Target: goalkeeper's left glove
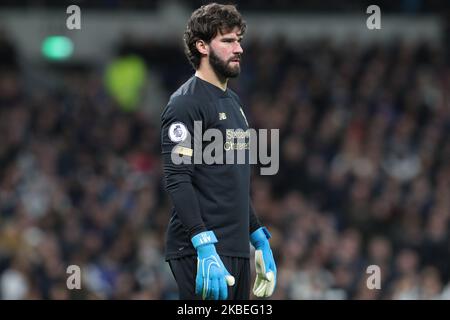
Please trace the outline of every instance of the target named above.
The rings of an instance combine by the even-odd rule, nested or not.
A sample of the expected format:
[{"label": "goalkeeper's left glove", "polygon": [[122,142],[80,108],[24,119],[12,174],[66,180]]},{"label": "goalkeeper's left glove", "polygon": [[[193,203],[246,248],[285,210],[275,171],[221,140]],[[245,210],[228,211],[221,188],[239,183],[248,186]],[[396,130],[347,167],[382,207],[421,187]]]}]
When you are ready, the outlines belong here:
[{"label": "goalkeeper's left glove", "polygon": [[254,295],[258,297],[270,297],[275,289],[276,283],[277,271],[271,248],[268,240],[271,236],[267,229],[264,226],[251,233],[250,238],[251,243],[255,248],[255,261],[256,277],[253,289]]}]

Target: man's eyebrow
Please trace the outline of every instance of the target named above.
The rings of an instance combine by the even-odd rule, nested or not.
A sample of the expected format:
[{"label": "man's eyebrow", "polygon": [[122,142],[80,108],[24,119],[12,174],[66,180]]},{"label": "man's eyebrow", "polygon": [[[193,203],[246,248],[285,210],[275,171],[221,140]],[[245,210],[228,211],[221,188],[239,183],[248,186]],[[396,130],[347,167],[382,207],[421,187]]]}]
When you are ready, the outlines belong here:
[{"label": "man's eyebrow", "polygon": [[244,36],[240,35],[236,37],[235,36],[227,35],[228,36],[224,36],[220,39],[223,40],[227,40],[225,41],[232,40],[237,40],[239,41],[243,39],[243,37]]}]

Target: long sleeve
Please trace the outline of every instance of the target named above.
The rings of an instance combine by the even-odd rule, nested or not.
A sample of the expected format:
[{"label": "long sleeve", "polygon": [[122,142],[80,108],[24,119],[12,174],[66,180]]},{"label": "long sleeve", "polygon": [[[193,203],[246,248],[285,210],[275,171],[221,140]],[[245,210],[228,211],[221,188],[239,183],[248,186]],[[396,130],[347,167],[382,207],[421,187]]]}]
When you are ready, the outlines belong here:
[{"label": "long sleeve", "polygon": [[[188,233],[190,238],[196,234],[207,230],[202,217],[199,202],[193,184],[192,179],[195,168],[193,163],[194,127],[194,121],[204,121],[205,116],[200,113],[193,99],[188,96],[181,96],[170,101],[168,106],[162,116],[161,143],[163,158],[163,165],[166,189],[169,194],[175,208],[175,211],[184,227]],[[173,162],[172,156],[179,157],[185,157],[188,163],[183,163],[179,164]]]},{"label": "long sleeve", "polygon": [[201,216],[199,203],[191,181],[191,173],[188,167],[183,173],[183,165],[177,166],[171,163],[171,155],[164,155],[164,172],[166,184],[166,189],[169,194],[176,211],[181,221],[188,233],[190,238],[199,233],[207,230]]},{"label": "long sleeve", "polygon": [[249,209],[249,234],[253,233],[255,231],[259,228],[261,227],[261,225],[258,219],[255,214],[253,206],[251,201],[250,200]]}]

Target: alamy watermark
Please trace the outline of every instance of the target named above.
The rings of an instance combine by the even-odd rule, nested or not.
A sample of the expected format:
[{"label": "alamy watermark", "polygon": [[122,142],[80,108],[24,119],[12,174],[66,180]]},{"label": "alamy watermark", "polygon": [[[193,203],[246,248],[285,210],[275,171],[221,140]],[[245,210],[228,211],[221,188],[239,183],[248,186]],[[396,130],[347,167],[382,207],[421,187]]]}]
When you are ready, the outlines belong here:
[{"label": "alamy watermark", "polygon": [[[194,121],[194,133],[192,137],[184,124],[179,122],[174,123],[170,126],[168,134],[170,139],[177,144],[172,148],[171,159],[174,164],[205,164],[209,165],[216,164],[259,164],[262,166],[260,170],[262,175],[273,175],[277,173],[279,169],[279,129],[271,129],[270,132],[266,129],[249,129],[245,130],[239,129],[226,129],[224,134],[218,129],[212,128],[202,131],[202,121]],[[267,139],[270,133],[270,143]]]},{"label": "alamy watermark", "polygon": [[71,5],[67,7],[66,12],[67,14],[71,14],[67,17],[66,22],[66,26],[69,30],[73,30],[75,29],[80,30],[81,28],[81,10],[79,6],[75,5]]},{"label": "alamy watermark", "polygon": [[66,273],[71,275],[67,277],[66,284],[66,285],[69,290],[77,289],[81,289],[81,270],[79,266],[77,265],[71,265],[67,267]]},{"label": "alamy watermark", "polygon": [[369,30],[380,29],[381,29],[381,10],[379,6],[375,5],[370,5],[369,7],[368,5],[366,12],[368,14],[372,14],[367,18],[366,22],[366,25]]},{"label": "alamy watermark", "polygon": [[377,289],[381,289],[381,270],[379,266],[377,265],[371,265],[367,267],[366,272],[366,273],[371,275],[366,279],[366,285],[368,289],[372,290]]}]

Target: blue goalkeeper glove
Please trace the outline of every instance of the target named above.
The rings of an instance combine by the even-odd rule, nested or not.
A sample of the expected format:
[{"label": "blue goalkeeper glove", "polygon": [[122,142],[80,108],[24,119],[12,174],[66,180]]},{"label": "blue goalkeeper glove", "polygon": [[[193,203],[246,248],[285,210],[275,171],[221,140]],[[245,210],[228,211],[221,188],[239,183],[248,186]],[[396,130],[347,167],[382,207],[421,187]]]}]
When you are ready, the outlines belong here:
[{"label": "blue goalkeeper glove", "polygon": [[254,295],[258,297],[270,297],[275,289],[276,283],[277,271],[271,248],[268,240],[271,236],[267,229],[264,226],[251,233],[250,238],[251,243],[255,248],[255,265],[256,277],[253,289]]},{"label": "blue goalkeeper glove", "polygon": [[196,281],[196,287],[195,292],[197,296],[201,294],[203,299],[222,300],[226,300],[228,296],[228,286],[234,286],[235,280],[226,269],[221,259],[216,251],[214,243],[217,243],[218,241],[215,235],[212,231],[207,231],[198,234],[191,239],[192,244],[197,251],[198,259]]}]

